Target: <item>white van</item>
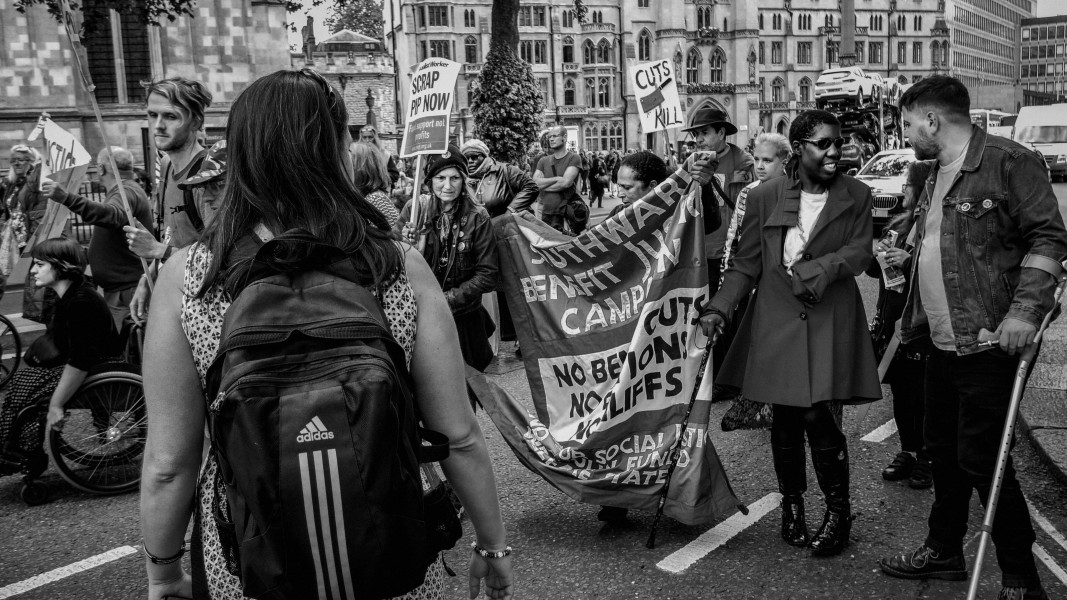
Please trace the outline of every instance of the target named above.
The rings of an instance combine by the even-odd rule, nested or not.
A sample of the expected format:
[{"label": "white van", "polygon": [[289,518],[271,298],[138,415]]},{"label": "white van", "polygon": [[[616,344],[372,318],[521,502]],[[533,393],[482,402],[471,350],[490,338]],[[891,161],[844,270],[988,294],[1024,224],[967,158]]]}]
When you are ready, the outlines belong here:
[{"label": "white van", "polygon": [[1044,157],[1053,181],[1058,179],[1067,181],[1067,103],[1042,106],[1025,107],[1021,109],[1014,127],[1013,140],[1040,152]]}]

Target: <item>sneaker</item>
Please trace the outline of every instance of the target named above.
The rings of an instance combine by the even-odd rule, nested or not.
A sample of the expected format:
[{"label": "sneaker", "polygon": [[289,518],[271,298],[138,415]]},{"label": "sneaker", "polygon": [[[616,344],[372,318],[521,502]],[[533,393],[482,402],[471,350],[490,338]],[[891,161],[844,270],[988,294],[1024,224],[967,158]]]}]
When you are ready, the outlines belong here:
[{"label": "sneaker", "polygon": [[1040,584],[1036,584],[1038,586],[1025,588],[1019,587],[1003,587],[997,596],[997,600],[1049,600],[1049,596]]},{"label": "sneaker", "polygon": [[889,576],[905,579],[940,579],[950,581],[959,581],[966,580],[968,575],[964,558],[962,554],[943,556],[924,544],[915,551],[879,560],[879,565],[882,571]]},{"label": "sneaker", "polygon": [[[897,454],[893,460],[882,472],[883,479],[889,481],[898,481],[909,478],[912,474],[917,459],[909,453],[901,451]],[[927,469],[929,469],[929,464],[927,461]]]},{"label": "sneaker", "polygon": [[910,488],[920,490],[932,488],[933,484],[931,464],[928,458],[920,456],[915,462],[908,484]]}]

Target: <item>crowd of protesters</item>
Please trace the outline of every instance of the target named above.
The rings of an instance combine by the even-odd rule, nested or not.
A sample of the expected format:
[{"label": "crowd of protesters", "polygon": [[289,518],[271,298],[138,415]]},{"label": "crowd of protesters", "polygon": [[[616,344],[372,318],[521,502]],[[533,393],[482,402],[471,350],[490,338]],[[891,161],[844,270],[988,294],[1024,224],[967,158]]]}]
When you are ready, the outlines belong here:
[{"label": "crowd of protesters", "polygon": [[[547,148],[533,143],[524,165],[498,161],[485,141],[473,139],[426,158],[417,182],[408,163],[386,151],[374,125],[362,127],[353,141],[343,99],[320,74],[307,69],[274,73],[251,84],[231,106],[226,140],[205,149],[198,135],[213,98],[202,84],[179,76],[149,86],[146,117],[160,158],[155,178],[138,171],[128,149],[106,148],[96,157],[106,200],[96,203],[41,176],[38,155],[25,145],[12,148],[9,176],[0,184],[0,257],[16,257],[40,220],[48,198],[65,205],[95,227],[87,255],[70,240],[45,240],[33,248],[35,284],[58,297],[52,326],[61,350],[56,362],[20,370],[0,412],[0,442],[33,446],[33,439],[11,440],[9,413],[43,390],[53,395],[46,426],[62,427],[64,404],[91,368],[114,351],[112,340],[126,318],[149,322],[144,366],[149,429],[141,501],[146,556],[180,556],[187,523],[196,518],[192,577],[176,562],[147,561],[151,597],[190,596],[193,587],[210,598],[241,598],[241,588],[219,545],[219,507],[225,496],[213,456],[202,466],[205,429],[205,372],[216,352],[230,297],[229,279],[261,246],[284,231],[307,230],[341,248],[370,273],[393,335],[404,349],[424,423],[449,436],[453,457],[442,464],[478,534],[469,574],[500,598],[511,597],[512,569],[486,444],[459,378],[464,364],[482,371],[494,360],[493,332],[515,340],[515,326],[501,297],[499,317],[486,310],[485,296],[499,290],[500,269],[493,219],[509,213],[532,213],[564,235],[581,235],[606,196],[621,200],[604,218],[629,210],[680,168],[701,186],[710,301],[699,320],[715,349],[716,396],[770,406],[771,459],[781,499],[781,538],[818,556],[838,556],[848,544],[853,524],[850,448],[842,424],[843,407],[882,399],[877,362],[885,354],[901,448],[881,476],[935,492],[927,537],[917,549],[880,561],[881,570],[895,578],[964,580],[963,540],[972,490],[986,503],[1018,353],[1033,341],[1067,250],[1067,235],[1043,164],[1031,151],[970,125],[967,89],[954,78],[937,76],[919,81],[901,97],[904,131],[919,160],[909,170],[903,212],[881,232],[873,231],[871,189],[845,172],[878,152],[874,138],[861,130],[844,137],[838,117],[821,109],[802,112],[785,135],[760,133],[745,150],[728,140],[739,131],[723,110],[698,108],[686,130],[693,143],[660,156],[648,151],[571,151],[562,125],[547,130]],[[992,534],[1003,573],[1003,598],[1046,599],[1029,547],[1035,540],[1025,501],[1009,461]],[[812,533],[805,516],[808,454],[826,503],[820,525]],[[855,278],[865,273],[879,280],[878,310],[869,324]],[[424,584],[404,598],[438,598],[444,564],[432,563]],[[882,264],[904,271],[905,286],[886,286]],[[626,509],[604,506],[598,516],[609,523],[626,520]],[[131,226],[118,193],[121,186],[138,222]],[[273,98],[284,96],[301,109],[283,113]],[[12,268],[0,260],[0,291]]]}]

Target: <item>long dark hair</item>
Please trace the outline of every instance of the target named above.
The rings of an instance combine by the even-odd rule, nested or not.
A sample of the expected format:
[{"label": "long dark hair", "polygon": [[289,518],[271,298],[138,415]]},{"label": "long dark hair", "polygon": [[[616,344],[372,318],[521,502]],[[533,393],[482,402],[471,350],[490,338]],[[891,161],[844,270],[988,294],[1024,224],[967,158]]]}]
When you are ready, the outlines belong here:
[{"label": "long dark hair", "polygon": [[340,94],[318,73],[306,68],[300,71],[279,71],[256,80],[237,97],[231,108],[226,134],[228,153],[226,180],[219,211],[201,238],[213,257],[198,296],[203,297],[209,288],[230,278],[248,257],[230,257],[232,249],[260,223],[276,235],[295,228],[303,229],[352,256],[367,273],[367,284],[379,286],[392,281],[402,268],[403,258],[385,217],[361,196],[348,172],[348,114]]}]

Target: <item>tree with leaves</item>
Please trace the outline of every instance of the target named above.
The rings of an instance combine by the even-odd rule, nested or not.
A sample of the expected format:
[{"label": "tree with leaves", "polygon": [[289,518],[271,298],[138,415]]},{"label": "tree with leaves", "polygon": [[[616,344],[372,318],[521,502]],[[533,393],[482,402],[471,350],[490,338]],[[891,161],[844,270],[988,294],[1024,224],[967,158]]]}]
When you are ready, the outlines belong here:
[{"label": "tree with leaves", "polygon": [[383,8],[381,0],[350,0],[342,4],[335,4],[331,15],[325,20],[325,24],[329,31],[333,33],[346,29],[377,39],[382,39],[384,25]]},{"label": "tree with leaves", "polygon": [[[517,51],[519,39],[517,21],[520,2],[516,0],[494,0],[492,8],[490,48],[484,65],[472,94],[471,109],[475,122],[474,135],[486,143],[493,157],[517,165],[524,165],[527,147],[537,139],[543,125],[544,101],[529,64],[519,58]],[[578,21],[584,21],[586,10],[583,0],[574,0],[575,10]]]}]

